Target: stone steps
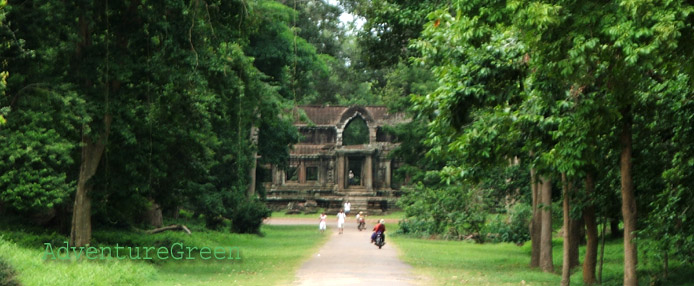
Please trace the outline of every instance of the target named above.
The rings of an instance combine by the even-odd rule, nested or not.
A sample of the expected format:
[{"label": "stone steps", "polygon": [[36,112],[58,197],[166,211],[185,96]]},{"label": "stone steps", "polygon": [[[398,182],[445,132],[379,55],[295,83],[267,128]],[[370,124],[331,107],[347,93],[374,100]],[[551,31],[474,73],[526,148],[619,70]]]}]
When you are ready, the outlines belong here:
[{"label": "stone steps", "polygon": [[350,196],[349,200],[351,204],[351,213],[354,214],[358,213],[360,211],[366,211],[368,206],[368,197],[358,196],[354,197]]}]

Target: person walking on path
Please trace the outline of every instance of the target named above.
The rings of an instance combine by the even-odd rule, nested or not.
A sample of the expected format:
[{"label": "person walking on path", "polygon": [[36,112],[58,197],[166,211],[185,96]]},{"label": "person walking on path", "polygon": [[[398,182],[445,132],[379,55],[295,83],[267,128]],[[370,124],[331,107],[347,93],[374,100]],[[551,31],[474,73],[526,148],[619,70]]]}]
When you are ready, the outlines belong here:
[{"label": "person walking on path", "polygon": [[351,207],[351,203],[348,201],[344,203],[344,208],[345,216],[348,216],[350,212]]},{"label": "person walking on path", "polygon": [[319,223],[319,229],[322,234],[326,229],[326,225],[327,215],[323,212],[322,214],[321,212]]},{"label": "person walking on path", "polygon": [[338,220],[338,224],[339,234],[342,234],[343,232],[345,220],[346,216],[343,210],[341,209],[339,213],[337,214]]}]

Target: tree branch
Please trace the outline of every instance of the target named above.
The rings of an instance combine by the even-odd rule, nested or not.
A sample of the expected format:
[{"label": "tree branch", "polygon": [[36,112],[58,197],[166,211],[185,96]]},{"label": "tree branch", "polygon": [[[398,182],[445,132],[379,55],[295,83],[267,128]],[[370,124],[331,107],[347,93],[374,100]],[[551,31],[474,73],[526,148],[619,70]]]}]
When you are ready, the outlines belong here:
[{"label": "tree branch", "polygon": [[150,230],[146,231],[147,234],[153,234],[166,231],[175,230],[182,230],[188,234],[189,236],[191,233],[191,231],[184,225],[172,225],[164,227],[163,227]]}]

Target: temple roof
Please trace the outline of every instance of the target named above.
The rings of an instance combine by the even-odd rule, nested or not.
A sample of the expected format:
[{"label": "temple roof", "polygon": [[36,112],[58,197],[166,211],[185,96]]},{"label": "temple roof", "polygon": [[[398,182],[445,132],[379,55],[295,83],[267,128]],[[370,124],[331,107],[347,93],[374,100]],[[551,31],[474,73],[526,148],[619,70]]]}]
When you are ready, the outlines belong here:
[{"label": "temple roof", "polygon": [[[330,144],[315,145],[313,144],[296,144],[290,152],[290,154],[295,155],[317,154],[321,153],[321,152],[330,150]],[[334,144],[332,144],[333,146],[332,147],[334,148]]]},{"label": "temple roof", "polygon": [[[389,113],[386,106],[326,106],[306,105],[297,107],[303,110],[308,118],[317,126],[337,126],[342,124],[346,124],[346,121],[357,113],[361,114],[367,122],[375,123],[377,126],[388,125],[406,121],[404,115],[399,113]],[[297,118],[294,123],[297,126],[301,126],[310,125],[306,122],[303,122]]]}]

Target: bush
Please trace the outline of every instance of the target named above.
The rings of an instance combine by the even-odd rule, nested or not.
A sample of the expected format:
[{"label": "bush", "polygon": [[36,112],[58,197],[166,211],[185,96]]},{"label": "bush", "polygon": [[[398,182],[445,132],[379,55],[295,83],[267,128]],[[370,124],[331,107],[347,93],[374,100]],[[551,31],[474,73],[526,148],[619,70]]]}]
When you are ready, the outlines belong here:
[{"label": "bush", "polygon": [[45,243],[50,243],[56,245],[68,240],[68,237],[60,234],[54,233],[34,233],[26,231],[2,231],[2,235],[5,240],[11,241],[21,246],[38,249],[43,249]]},{"label": "bush", "polygon": [[236,233],[259,233],[263,220],[271,215],[271,211],[264,203],[257,199],[248,199],[244,198],[237,201],[236,207],[232,210],[231,217],[232,222],[231,226],[231,230]]},{"label": "bush", "polygon": [[430,222],[418,219],[406,219],[399,221],[399,226],[398,233],[409,234],[415,234],[422,237],[429,236],[432,232],[432,223]]},{"label": "bush", "polygon": [[439,235],[447,239],[462,239],[468,236],[476,237],[484,223],[485,214],[483,204],[478,201],[480,197],[475,188],[468,188],[458,185],[445,186],[440,189],[432,189],[419,184],[413,188],[405,191],[405,194],[398,203],[405,212],[406,219],[400,223],[400,233],[412,234],[420,236]]},{"label": "bush", "polygon": [[503,242],[524,243],[530,239],[529,228],[529,224],[532,214],[531,207],[525,204],[521,204],[519,203],[512,206],[506,215],[500,214],[493,215],[488,223],[483,227],[482,232],[481,239],[486,241],[497,242]]},{"label": "bush", "polygon": [[[113,229],[115,230],[98,230],[93,232],[93,237],[90,245],[98,248],[103,247],[112,247],[117,244],[120,247],[137,247],[141,248],[148,247],[153,247],[157,249],[161,247],[167,248],[171,254],[174,243],[181,243],[187,246],[198,246],[187,239],[191,237],[181,233],[171,232],[166,232],[154,234],[146,234],[138,232],[134,232],[123,230]],[[148,263],[160,264],[166,262],[166,259],[162,260],[156,255],[151,255],[152,259],[142,260]],[[193,250],[192,254],[198,254],[200,250]],[[64,242],[58,245],[64,245]]]},{"label": "bush", "polygon": [[15,279],[16,273],[16,272],[12,266],[7,262],[1,258],[0,259],[0,285],[7,286],[17,286],[22,285]]}]

